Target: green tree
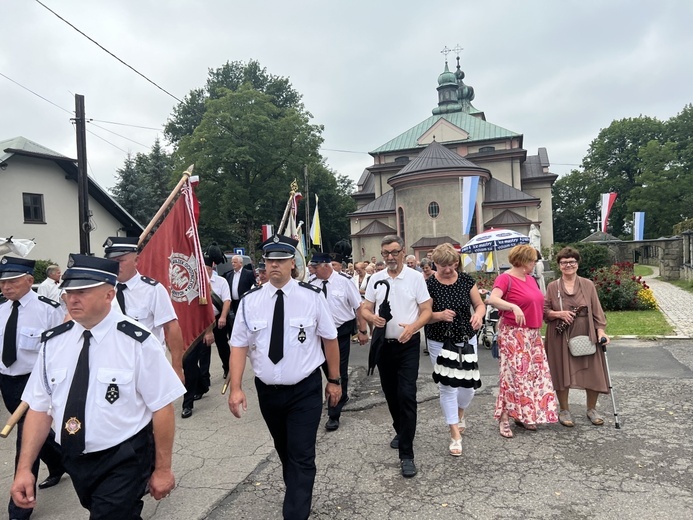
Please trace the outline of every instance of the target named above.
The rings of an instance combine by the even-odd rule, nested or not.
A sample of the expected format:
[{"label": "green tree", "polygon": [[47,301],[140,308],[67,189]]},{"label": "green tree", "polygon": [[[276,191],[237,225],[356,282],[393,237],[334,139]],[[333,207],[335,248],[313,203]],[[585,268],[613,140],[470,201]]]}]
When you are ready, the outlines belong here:
[{"label": "green tree", "polygon": [[136,159],[129,153],[125,160],[123,167],[116,170],[117,181],[112,190],[112,194],[118,203],[143,226],[147,225],[150,219],[149,214],[150,193],[149,188],[143,179],[136,165]]},{"label": "green tree", "polygon": [[202,178],[197,194],[201,202],[200,231],[203,241],[216,241],[224,248],[241,245],[246,246],[251,254],[255,249],[262,224],[279,222],[285,207],[291,181],[302,176],[304,165],[312,166],[320,164],[319,147],[322,142],[321,127],[310,124],[310,115],[304,110],[291,107],[280,107],[275,104],[276,96],[264,93],[245,83],[236,91],[222,88],[216,89],[216,98],[206,100],[204,116],[191,135],[181,137],[176,154],[179,164],[195,163],[195,170]]},{"label": "green tree", "polygon": [[574,170],[572,172],[557,179],[552,189],[554,221],[554,241],[558,243],[565,243],[576,242],[588,236],[596,227],[595,223],[599,212],[597,207],[592,202],[599,190],[593,187],[590,191],[591,181],[590,176],[586,171]]},{"label": "green tree", "polygon": [[597,138],[593,140],[583,162],[583,167],[588,181],[583,188],[587,206],[597,208],[600,193],[615,192],[619,194],[609,217],[608,231],[615,235],[624,235],[626,222],[630,217],[627,201],[631,191],[636,185],[638,176],[642,174],[644,166],[639,150],[652,140],[663,142],[665,130],[665,124],[657,119],[640,115],[636,118],[627,118],[611,122],[609,127],[600,131]]}]

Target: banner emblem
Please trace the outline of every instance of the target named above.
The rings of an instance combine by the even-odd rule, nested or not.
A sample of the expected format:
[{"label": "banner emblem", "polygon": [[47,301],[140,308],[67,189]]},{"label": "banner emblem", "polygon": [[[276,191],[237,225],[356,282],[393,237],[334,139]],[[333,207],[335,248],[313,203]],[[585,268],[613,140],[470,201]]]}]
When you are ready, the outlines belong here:
[{"label": "banner emblem", "polygon": [[172,253],[169,259],[169,276],[171,291],[171,299],[176,302],[191,304],[193,300],[199,296],[199,281],[197,275],[198,263],[197,258],[193,255],[188,256],[181,253]]}]

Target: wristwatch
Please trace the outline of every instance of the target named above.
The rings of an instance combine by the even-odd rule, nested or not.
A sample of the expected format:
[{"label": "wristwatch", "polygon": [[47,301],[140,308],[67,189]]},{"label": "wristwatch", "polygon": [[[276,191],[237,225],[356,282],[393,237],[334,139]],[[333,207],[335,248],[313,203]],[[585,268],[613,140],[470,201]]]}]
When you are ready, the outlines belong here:
[{"label": "wristwatch", "polygon": [[341,378],[330,378],[328,377],[327,379],[328,383],[339,385],[341,385]]},{"label": "wristwatch", "polygon": [[358,332],[361,334],[367,334],[368,331],[366,330],[359,330]]}]

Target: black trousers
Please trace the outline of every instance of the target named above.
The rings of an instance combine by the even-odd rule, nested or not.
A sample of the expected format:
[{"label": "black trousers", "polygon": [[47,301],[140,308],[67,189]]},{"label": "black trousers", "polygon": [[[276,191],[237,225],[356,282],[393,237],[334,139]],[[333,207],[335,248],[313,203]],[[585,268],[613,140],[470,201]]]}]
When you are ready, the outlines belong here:
[{"label": "black trousers", "polygon": [[205,393],[200,391],[202,380],[200,365],[200,358],[204,350],[210,352],[210,347],[205,345],[200,341],[184,358],[183,363],[183,368],[185,379],[185,385],[186,391],[183,397],[183,402],[182,407],[193,409],[194,395],[198,393]]},{"label": "black trousers", "polygon": [[393,426],[399,437],[399,459],[414,459],[413,442],[416,430],[417,413],[416,384],[418,375],[420,355],[420,334],[416,333],[408,342],[403,344],[395,340],[386,340],[382,348],[378,366],[382,387],[393,422]]},{"label": "black trousers", "polygon": [[[51,430],[47,439],[39,452],[39,456],[32,466],[32,473],[38,482],[39,458],[47,465],[50,475],[62,475],[65,471],[61,459],[60,447],[55,440],[55,432]],[[21,402],[21,397],[29,377],[29,374],[17,376],[0,375],[0,390],[5,405],[10,414],[14,412]],[[27,519],[31,516],[33,509],[24,509],[16,506],[11,496],[8,505],[9,517],[13,519]],[[21,449],[25,415],[16,425],[17,431],[15,461],[15,473],[17,466]]]},{"label": "black trousers", "polygon": [[266,385],[256,377],[255,381],[261,413],[273,438],[275,447],[282,463],[283,477],[286,488],[283,506],[283,516],[285,520],[303,520],[309,517],[312,500],[312,494],[316,472],[315,457],[316,438],[322,409],[322,383],[320,372],[316,369],[311,375],[295,385]]},{"label": "black trousers", "polygon": [[71,479],[82,506],[90,511],[90,520],[140,520],[143,503],[142,498],[148,489],[148,482],[153,471],[155,454],[152,425],[151,423],[129,439],[111,448],[101,451],[77,456],[73,458],[65,457],[64,464]]},{"label": "black trousers", "polygon": [[226,375],[229,370],[229,365],[230,349],[229,340],[231,328],[231,324],[227,321],[227,327],[221,328],[214,326],[213,331],[215,342],[222,365],[223,371]]},{"label": "black trousers", "polygon": [[[341,398],[337,405],[333,407],[328,404],[328,417],[331,419],[339,419],[344,405],[348,400],[348,371],[351,342],[355,323],[355,319],[345,323],[338,328],[338,335],[337,339],[339,347],[340,359],[340,374],[342,393]],[[326,377],[329,377],[327,362],[326,360],[322,367]]]}]

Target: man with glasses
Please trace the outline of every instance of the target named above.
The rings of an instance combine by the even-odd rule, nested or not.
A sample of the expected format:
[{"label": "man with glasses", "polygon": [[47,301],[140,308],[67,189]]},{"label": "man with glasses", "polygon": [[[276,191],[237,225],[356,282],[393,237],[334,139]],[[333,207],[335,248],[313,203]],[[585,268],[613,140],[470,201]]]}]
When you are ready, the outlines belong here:
[{"label": "man with glasses", "polygon": [[[383,389],[396,433],[390,444],[393,449],[398,449],[402,474],[406,479],[415,476],[417,471],[414,461],[413,440],[415,435],[417,415],[416,382],[418,374],[420,353],[420,329],[428,322],[432,312],[432,302],[422,275],[412,269],[404,268],[404,242],[399,236],[389,235],[381,240],[381,252],[387,268],[374,274],[369,282],[361,308],[363,318],[376,327],[386,327],[385,338],[377,364]],[[376,314],[387,295],[393,318],[388,321]],[[374,287],[381,280],[388,280],[389,294],[384,284]]]},{"label": "man with glasses", "polygon": [[283,517],[289,519],[307,519],[310,513],[313,487],[316,473],[315,456],[316,437],[322,411],[322,380],[319,369],[326,361],[328,380],[325,391],[329,406],[337,406],[342,394],[339,366],[339,349],[335,324],[321,289],[309,284],[292,279],[297,241],[288,237],[275,235],[262,244],[263,256],[270,281],[249,291],[242,297],[236,317],[231,340],[229,409],[238,418],[247,408],[247,400],[241,386],[247,356],[255,373],[255,382],[260,410],[274,441],[274,445],[282,463],[284,480],[286,487],[283,508]]}]

